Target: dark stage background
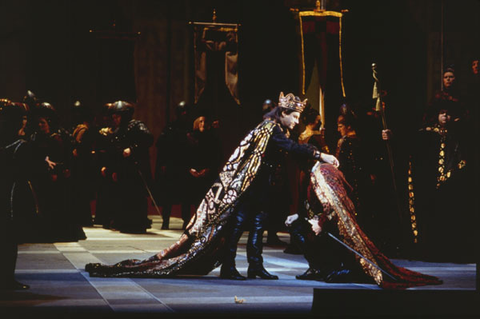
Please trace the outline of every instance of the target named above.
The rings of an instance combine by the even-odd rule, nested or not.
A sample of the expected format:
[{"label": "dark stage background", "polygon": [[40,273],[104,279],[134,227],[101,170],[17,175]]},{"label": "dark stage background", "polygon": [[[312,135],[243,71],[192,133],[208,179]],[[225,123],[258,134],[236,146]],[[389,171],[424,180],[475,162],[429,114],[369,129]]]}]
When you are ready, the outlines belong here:
[{"label": "dark stage background", "polygon": [[[204,101],[208,107],[222,108],[221,125],[225,158],[250,128],[260,121],[262,103],[266,98],[277,99],[280,91],[299,93],[298,36],[290,7],[313,8],[316,1],[291,0],[287,1],[246,0],[217,1],[211,0],[103,0],[1,0],[0,5],[2,16],[0,23],[0,97],[19,101],[29,89],[40,99],[51,103],[58,110],[67,128],[74,100],[79,100],[96,110],[104,103],[122,99],[137,101],[135,117],[145,122],[155,136],[159,135],[173,114],[174,107],[182,100],[193,103],[193,47],[190,21],[212,21],[212,11],[216,8],[217,22],[240,23],[239,48],[239,75],[240,107],[224,92],[220,91],[215,101]],[[417,128],[421,114],[436,90],[440,88],[442,64],[456,64],[459,83],[469,71],[471,60],[479,51],[479,22],[480,2],[476,0],[449,1],[365,0],[327,1],[327,10],[347,9],[343,19],[343,52],[345,87],[348,102],[362,112],[373,108],[372,91],[373,83],[371,63],[378,63],[383,86],[388,93],[385,99],[389,124],[397,136],[396,153],[400,157],[411,132]],[[115,31],[116,39],[101,39],[101,31]],[[152,162],[156,152],[152,147]],[[336,127],[325,128],[336,132]]]}]

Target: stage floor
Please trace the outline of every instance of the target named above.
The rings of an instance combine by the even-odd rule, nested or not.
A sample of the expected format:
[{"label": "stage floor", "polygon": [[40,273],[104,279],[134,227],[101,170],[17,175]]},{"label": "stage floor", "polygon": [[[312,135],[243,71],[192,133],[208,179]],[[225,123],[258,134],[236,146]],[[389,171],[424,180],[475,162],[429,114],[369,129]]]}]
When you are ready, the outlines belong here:
[{"label": "stage floor", "polygon": [[[272,281],[259,279],[242,281],[223,280],[219,278],[219,267],[206,276],[169,279],[92,278],[84,270],[85,263],[98,262],[110,264],[129,258],[144,259],[175,242],[181,234],[181,219],[172,218],[170,230],[161,230],[161,217],[150,216],[153,220],[152,228],[148,230],[148,234],[134,235],[104,229],[99,226],[84,228],[87,239],[78,242],[43,244],[20,244],[17,266],[17,280],[32,287],[27,291],[0,291],[0,304],[2,311],[15,312],[17,318],[24,314],[62,314],[79,315],[85,318],[92,317],[155,315],[160,318],[204,314],[211,316],[240,316],[256,314],[263,317],[271,315],[277,317],[286,316],[299,317],[311,315],[315,290],[382,290],[375,285],[365,284],[329,284],[318,281],[304,281],[295,279],[295,275],[303,273],[308,267],[302,255],[285,254],[282,247],[264,247],[264,264],[267,270],[279,276],[279,280]],[[444,281],[444,285],[419,287],[409,290],[476,291],[476,264],[435,263],[409,260],[393,259],[395,264],[417,271],[439,277]],[[245,254],[246,232],[240,242],[237,259],[237,269],[246,276],[247,264]],[[281,239],[288,242],[289,234],[280,233]]]}]

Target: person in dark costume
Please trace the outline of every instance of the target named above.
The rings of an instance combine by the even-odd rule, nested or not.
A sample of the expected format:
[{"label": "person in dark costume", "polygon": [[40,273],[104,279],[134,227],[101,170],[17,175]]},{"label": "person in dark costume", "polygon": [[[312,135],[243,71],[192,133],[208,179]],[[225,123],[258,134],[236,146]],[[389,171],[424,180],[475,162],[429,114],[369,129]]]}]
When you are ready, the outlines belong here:
[{"label": "person in dark costume", "polygon": [[271,202],[278,200],[278,185],[283,185],[285,176],[285,166],[287,153],[299,160],[314,159],[320,159],[321,156],[332,163],[338,161],[331,155],[322,153],[315,147],[308,144],[301,145],[289,138],[290,131],[299,123],[300,115],[306,104],[306,100],[302,101],[291,93],[284,96],[282,92],[279,98],[278,106],[268,113],[264,115],[265,121],[272,121],[275,125],[272,132],[272,136],[269,141],[262,159],[261,167],[255,181],[239,203],[239,208],[235,215],[233,228],[227,241],[227,247],[226,256],[223,262],[220,277],[231,279],[245,279],[235,268],[236,247],[245,225],[250,225],[247,246],[247,258],[249,263],[248,274],[249,278],[278,279],[278,277],[270,274],[263,268],[262,247],[262,237],[268,213],[274,213],[271,208]]},{"label": "person in dark costume", "polygon": [[92,128],[93,115],[89,109],[79,101],[75,101],[73,108],[73,115],[72,140],[73,144],[72,157],[72,205],[73,213],[79,224],[83,226],[93,226],[92,212],[91,207],[91,201],[94,197],[93,188],[94,190],[94,180],[93,157],[92,155],[94,135]]},{"label": "person in dark costume", "polygon": [[95,213],[94,224],[102,225],[103,228],[108,229],[113,228],[115,216],[119,208],[118,203],[114,198],[114,192],[116,184],[112,180],[111,171],[109,171],[110,163],[109,158],[111,146],[111,142],[113,135],[113,126],[110,111],[111,103],[106,103],[100,110],[97,115],[95,122],[95,127],[93,130],[93,140],[92,151],[94,176],[96,197],[95,204]]},{"label": "person in dark costume", "polygon": [[373,172],[372,166],[374,159],[369,152],[364,140],[357,133],[357,117],[353,111],[346,105],[342,105],[337,121],[337,130],[340,134],[337,144],[335,154],[340,163],[339,169],[343,174],[346,180],[352,188],[352,192],[349,197],[354,203],[357,216],[357,221],[371,238],[378,238],[374,233],[378,226],[374,222],[374,199],[372,198],[375,176]]},{"label": "person in dark costume", "polygon": [[0,266],[0,289],[13,290],[22,290],[27,289],[30,287],[15,280],[15,271],[18,252],[18,244],[21,239],[20,233],[22,225],[19,221],[25,213],[23,203],[28,199],[27,195],[32,198],[32,194],[25,194],[23,185],[28,182],[31,166],[31,150],[27,141],[19,136],[18,132],[21,127],[25,108],[8,100],[5,99],[0,101],[0,245],[3,257]]},{"label": "person in dark costume", "polygon": [[[452,122],[454,117],[450,116],[450,110],[440,108],[437,112],[437,123],[420,128],[414,141],[410,164],[409,179],[409,208],[412,225],[413,239],[416,244],[416,252],[418,258],[436,261],[474,261],[473,234],[475,230],[468,221],[475,218],[468,204],[474,195],[467,183],[469,164],[466,159],[459,137]],[[452,217],[452,212],[458,212],[462,217]],[[449,236],[444,235],[448,232]]]},{"label": "person in dark costume", "polygon": [[134,105],[125,101],[116,101],[110,106],[110,110],[113,122],[113,132],[111,142],[111,173],[113,181],[117,183],[115,199],[119,204],[119,210],[114,222],[114,227],[122,232],[131,233],[145,233],[146,229],[151,228],[151,221],[148,217],[148,198],[147,186],[150,190],[152,182],[149,149],[153,144],[154,138],[144,123],[139,120],[133,119]]},{"label": "person in dark costume", "polygon": [[[201,114],[193,121],[193,129],[187,135],[187,147],[188,153],[186,169],[188,170],[188,176],[185,183],[187,200],[183,203],[188,206],[193,205],[196,210],[204,195],[213,183],[218,173],[222,154],[220,146],[220,142],[210,127],[208,127],[207,118]],[[184,230],[191,217],[190,210],[182,210],[182,212],[188,212],[188,215],[182,215],[183,225]]]},{"label": "person in dark costume", "polygon": [[72,143],[70,134],[60,126],[58,116],[54,107],[49,102],[42,102],[36,109],[35,114],[38,125],[38,130],[32,134],[31,138],[35,161],[35,172],[33,180],[32,178],[33,185],[38,195],[40,210],[44,224],[43,228],[46,242],[67,241],[76,241],[86,238],[84,231],[74,216],[71,207],[71,165]]},{"label": "person in dark costume", "polygon": [[175,119],[170,123],[167,126],[158,138],[156,144],[157,154],[155,168],[155,194],[157,201],[162,207],[162,229],[166,230],[170,227],[169,223],[173,204],[181,204],[182,216],[190,216],[190,205],[185,203],[187,195],[184,191],[185,182],[188,177],[188,172],[187,163],[188,155],[186,152],[188,143],[187,138],[187,134],[191,128],[190,119],[190,106],[183,101],[175,107]]},{"label": "person in dark costume", "polygon": [[438,110],[444,109],[445,110],[449,110],[451,121],[450,126],[455,125],[458,131],[461,127],[463,122],[469,118],[469,111],[459,86],[454,66],[447,66],[444,71],[442,80],[443,84],[443,89],[436,92],[423,117],[423,124],[426,126],[433,125],[437,122]]},{"label": "person in dark costume", "polygon": [[281,92],[278,106],[270,113],[266,114],[266,118],[242,140],[225,165],[211,188],[207,192],[181,238],[172,246],[145,260],[126,260],[115,265],[87,264],[85,269],[93,276],[130,277],[168,277],[186,274],[195,275],[204,275],[222,264],[220,278],[242,280],[247,279],[238,272],[235,265],[237,244],[246,226],[250,226],[247,250],[247,258],[249,262],[248,278],[278,279],[263,268],[262,248],[262,238],[264,230],[265,215],[262,204],[268,203],[272,173],[272,168],[288,153],[297,155],[301,158],[320,159],[338,165],[335,156],[322,153],[311,145],[300,145],[287,137],[289,131],[298,123],[300,114],[306,103],[291,93],[285,96]]}]

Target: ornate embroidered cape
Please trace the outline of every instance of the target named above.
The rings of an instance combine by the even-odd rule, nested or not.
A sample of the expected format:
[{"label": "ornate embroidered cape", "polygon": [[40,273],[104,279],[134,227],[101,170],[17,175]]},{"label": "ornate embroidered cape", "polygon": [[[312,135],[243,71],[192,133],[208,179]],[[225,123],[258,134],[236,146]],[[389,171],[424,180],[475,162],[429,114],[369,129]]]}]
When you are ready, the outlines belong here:
[{"label": "ornate embroidered cape", "polygon": [[318,161],[313,168],[311,174],[310,194],[315,194],[308,199],[313,202],[311,207],[315,207],[314,201],[318,200],[322,206],[325,215],[320,218],[320,220],[327,218],[337,220],[337,224],[340,234],[343,238],[344,243],[358,252],[381,269],[385,271],[395,278],[395,280],[383,274],[379,269],[372,265],[363,258],[356,255],[357,262],[359,262],[364,272],[374,280],[380,287],[388,289],[402,289],[415,286],[439,284],[443,282],[435,277],[416,272],[394,265],[370,240],[358,225],[355,218],[355,208],[352,201],[348,196],[346,182],[342,173],[332,165],[328,164],[320,164]]},{"label": "ornate embroidered cape", "polygon": [[179,275],[205,275],[221,264],[225,239],[224,230],[227,223],[243,193],[247,190],[258,173],[261,163],[261,158],[264,153],[276,122],[266,120],[261,123],[245,137],[226,163],[214,184],[208,191],[188,225],[186,230],[176,243],[146,260],[128,259],[113,265],[105,265],[97,263],[86,264],[85,268],[91,276],[104,277],[169,277]]}]

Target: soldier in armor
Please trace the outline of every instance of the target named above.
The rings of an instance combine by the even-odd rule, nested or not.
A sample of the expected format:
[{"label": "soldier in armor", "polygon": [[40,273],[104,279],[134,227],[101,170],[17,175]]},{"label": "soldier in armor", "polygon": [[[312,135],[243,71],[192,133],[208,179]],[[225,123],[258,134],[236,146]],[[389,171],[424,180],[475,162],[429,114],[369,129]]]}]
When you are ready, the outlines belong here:
[{"label": "soldier in armor", "polygon": [[153,144],[154,138],[144,123],[139,120],[133,119],[134,105],[125,101],[116,101],[110,106],[113,128],[110,163],[112,180],[117,184],[117,189],[116,200],[120,205],[115,222],[115,227],[122,232],[131,233],[145,233],[146,229],[151,228],[151,221],[148,217],[148,197],[147,186],[149,190],[151,186],[151,171],[149,149]]}]

